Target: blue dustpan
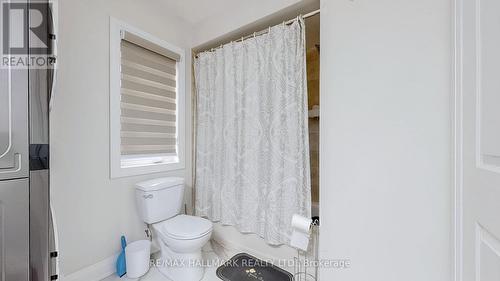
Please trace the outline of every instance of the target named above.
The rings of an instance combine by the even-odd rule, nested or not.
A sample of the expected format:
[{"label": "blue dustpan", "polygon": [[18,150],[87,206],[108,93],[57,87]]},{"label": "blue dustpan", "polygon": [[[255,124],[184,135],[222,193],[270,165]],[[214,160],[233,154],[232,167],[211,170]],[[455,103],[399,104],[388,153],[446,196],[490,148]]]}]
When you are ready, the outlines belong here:
[{"label": "blue dustpan", "polygon": [[121,236],[121,243],[122,249],[120,254],[117,259],[116,266],[116,273],[119,277],[123,277],[126,273],[126,264],[125,253],[126,241],[124,236]]}]

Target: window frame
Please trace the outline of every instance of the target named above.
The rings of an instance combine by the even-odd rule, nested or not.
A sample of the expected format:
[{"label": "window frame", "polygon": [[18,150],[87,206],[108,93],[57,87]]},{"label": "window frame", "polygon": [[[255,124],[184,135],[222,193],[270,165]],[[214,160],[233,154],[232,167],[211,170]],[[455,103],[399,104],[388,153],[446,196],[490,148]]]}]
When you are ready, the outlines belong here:
[{"label": "window frame", "polygon": [[[185,107],[186,87],[185,51],[181,48],[160,39],[146,32],[114,18],[110,17],[110,40],[109,44],[110,52],[110,71],[109,75],[110,87],[110,105],[109,109],[110,113],[110,178],[116,178],[148,174],[185,169],[185,116],[186,112]],[[123,161],[121,153],[121,74],[120,70],[121,62],[121,46],[122,34],[125,30],[150,42],[160,46],[179,55],[180,59],[176,64],[177,85],[176,96],[176,110],[177,152],[178,162],[170,162],[158,163],[158,156],[145,157],[138,161],[128,159],[129,167],[123,167]],[[136,165],[130,165],[131,161],[137,163]]]}]

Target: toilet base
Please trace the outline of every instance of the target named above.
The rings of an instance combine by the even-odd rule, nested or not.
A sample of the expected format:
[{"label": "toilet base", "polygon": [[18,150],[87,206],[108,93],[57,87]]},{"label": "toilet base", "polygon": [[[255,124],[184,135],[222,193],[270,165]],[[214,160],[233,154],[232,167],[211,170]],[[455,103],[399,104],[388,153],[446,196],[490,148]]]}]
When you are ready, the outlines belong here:
[{"label": "toilet base", "polygon": [[162,264],[158,266],[158,270],[165,276],[173,281],[198,281],[202,279],[204,275],[205,270],[203,262],[201,249],[195,252],[189,253],[179,253],[175,252],[166,246],[164,243],[160,242],[161,248],[161,258]]}]

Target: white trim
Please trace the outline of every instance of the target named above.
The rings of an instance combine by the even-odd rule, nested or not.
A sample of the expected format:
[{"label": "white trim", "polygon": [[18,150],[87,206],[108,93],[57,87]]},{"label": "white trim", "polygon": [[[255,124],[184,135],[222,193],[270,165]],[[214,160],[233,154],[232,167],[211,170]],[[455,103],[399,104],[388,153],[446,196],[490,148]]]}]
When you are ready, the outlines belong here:
[{"label": "white trim", "polygon": [[480,253],[481,247],[481,243],[482,235],[483,229],[482,231],[482,226],[480,225],[476,222],[475,228],[475,232],[474,259],[475,281],[480,281],[481,271],[480,269],[481,265],[481,251]]},{"label": "white trim", "polygon": [[482,129],[481,122],[481,94],[482,90],[481,83],[481,61],[482,57],[481,52],[481,37],[480,30],[481,26],[480,13],[480,0],[475,0],[475,28],[474,32],[475,40],[475,73],[475,113],[476,120],[475,121],[476,128],[475,133],[475,148],[476,168],[483,168],[481,149],[481,133]]},{"label": "white trim", "polygon": [[1,153],[0,158],[1,159],[11,151],[13,143],[12,138],[12,116],[13,112],[12,107],[12,68],[10,65],[8,68],[8,145],[3,153]]},{"label": "white trim", "polygon": [[115,265],[118,255],[114,255],[103,260],[97,263],[82,269],[67,276],[62,276],[61,281],[99,281],[108,277],[115,273]]},{"label": "white trim", "polygon": [[[131,26],[110,16],[110,63],[109,67],[110,71],[110,170],[110,177],[115,178],[177,170],[185,168],[185,149],[186,145],[185,126],[186,112],[185,103],[186,91],[185,87],[186,79],[186,68],[185,51],[181,48],[160,39],[148,33]],[[121,32],[123,30],[141,37],[153,43],[163,47],[179,55],[180,59],[177,63],[177,116],[176,120],[178,133],[177,137],[178,153],[179,162],[159,164],[137,167],[123,168],[121,164],[120,140],[120,111],[120,52]]]},{"label": "white trim", "polygon": [[500,173],[500,167],[490,163],[488,163],[484,160],[490,156],[482,154],[481,150],[482,116],[481,112],[482,108],[482,85],[481,81],[482,77],[482,53],[481,46],[482,48],[481,39],[481,0],[475,0],[475,31],[475,50],[476,54],[475,63],[476,85],[475,90],[476,88],[475,97],[476,95],[475,115],[476,119],[475,142],[476,140],[475,149],[476,167],[484,170],[493,172]]},{"label": "white trim", "polygon": [[462,78],[463,72],[463,65],[462,56],[463,48],[462,44],[463,32],[463,0],[454,0],[453,5],[454,14],[453,21],[453,38],[454,42],[453,47],[453,82],[452,86],[453,92],[453,146],[454,152],[453,156],[454,160],[453,171],[453,204],[454,208],[453,213],[453,255],[453,280],[458,281],[463,281],[463,106]]},{"label": "white trim", "polygon": [[[476,222],[476,238],[478,238],[479,243],[476,244],[476,250],[481,250],[480,244],[484,244],[496,255],[500,257],[500,240],[497,238],[492,234],[485,228],[480,224]],[[480,261],[480,254],[476,260]]]},{"label": "white trim", "polygon": [[156,165],[160,163],[178,163],[179,161],[177,155],[173,155],[169,156],[165,155],[151,155],[143,156],[141,155],[137,157],[132,157],[128,158],[124,155],[121,159],[122,168],[123,166],[128,167],[145,166],[152,165]]},{"label": "white trim", "polygon": [[[118,253],[97,263],[84,268],[76,272],[70,274],[66,276],[65,275],[61,276],[61,281],[100,281],[112,275],[116,275],[116,261],[120,253]],[[151,249],[151,255],[155,255],[160,250],[153,245]],[[125,276],[123,279],[128,280]]]},{"label": "white trim", "polygon": [[495,237],[486,229],[480,224],[476,221],[475,228],[475,248],[474,246],[475,258],[474,266],[475,268],[475,280],[481,280],[481,267],[482,263],[481,258],[481,254],[482,244],[486,245],[494,254],[500,257],[500,241]]}]

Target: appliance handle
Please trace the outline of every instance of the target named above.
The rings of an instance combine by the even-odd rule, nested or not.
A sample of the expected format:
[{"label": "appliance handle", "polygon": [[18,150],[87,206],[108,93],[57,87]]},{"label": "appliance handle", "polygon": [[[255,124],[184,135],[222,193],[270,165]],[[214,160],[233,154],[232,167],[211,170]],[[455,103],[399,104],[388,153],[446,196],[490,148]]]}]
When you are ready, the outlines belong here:
[{"label": "appliance handle", "polygon": [[55,213],[52,203],[50,203],[50,219],[49,230],[51,233],[51,240],[49,244],[51,244],[50,254],[50,258],[51,262],[49,266],[50,274],[50,276],[54,276],[58,277],[60,275],[59,268],[59,244],[58,231]]},{"label": "appliance handle", "polygon": [[49,29],[49,38],[52,42],[52,67],[48,69],[50,82],[49,91],[49,112],[52,110],[54,102],[56,82],[57,82],[57,72],[56,68],[57,62],[57,40],[55,28],[56,24],[54,14],[53,16],[53,11],[51,7],[49,7],[49,16],[50,20]]}]

